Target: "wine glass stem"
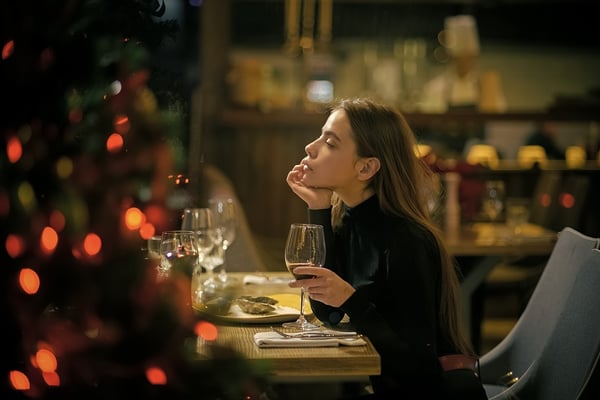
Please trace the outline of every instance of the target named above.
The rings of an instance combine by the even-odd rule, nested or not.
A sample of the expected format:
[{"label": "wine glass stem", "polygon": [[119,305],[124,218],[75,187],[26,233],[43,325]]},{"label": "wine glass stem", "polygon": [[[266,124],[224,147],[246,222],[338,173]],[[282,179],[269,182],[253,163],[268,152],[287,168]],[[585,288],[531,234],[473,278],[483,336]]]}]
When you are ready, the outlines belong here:
[{"label": "wine glass stem", "polygon": [[226,266],[227,268],[226,262],[226,258],[228,246],[224,244],[221,248],[221,252],[222,260],[221,270],[219,272],[219,276],[222,280],[226,279]]},{"label": "wine glass stem", "polygon": [[306,299],[305,292],[304,288],[301,288],[301,299],[300,310],[300,314],[298,319],[299,323],[303,324],[306,322],[305,315],[304,306],[305,308],[305,303]]}]

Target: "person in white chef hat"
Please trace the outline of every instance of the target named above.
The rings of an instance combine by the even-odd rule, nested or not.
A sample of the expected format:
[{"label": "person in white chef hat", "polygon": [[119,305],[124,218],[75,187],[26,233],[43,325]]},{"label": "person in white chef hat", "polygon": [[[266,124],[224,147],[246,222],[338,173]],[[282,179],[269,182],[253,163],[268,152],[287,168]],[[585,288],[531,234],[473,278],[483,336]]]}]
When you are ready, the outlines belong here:
[{"label": "person in white chef hat", "polygon": [[[444,112],[450,109],[463,108],[486,111],[502,111],[504,105],[497,73],[489,71],[481,75],[476,67],[480,53],[480,45],[476,20],[472,15],[458,15],[445,18],[444,29],[439,36],[440,43],[444,46],[450,58],[449,68],[425,84],[421,106],[424,112]],[[491,89],[493,93],[493,99],[487,94]]]}]

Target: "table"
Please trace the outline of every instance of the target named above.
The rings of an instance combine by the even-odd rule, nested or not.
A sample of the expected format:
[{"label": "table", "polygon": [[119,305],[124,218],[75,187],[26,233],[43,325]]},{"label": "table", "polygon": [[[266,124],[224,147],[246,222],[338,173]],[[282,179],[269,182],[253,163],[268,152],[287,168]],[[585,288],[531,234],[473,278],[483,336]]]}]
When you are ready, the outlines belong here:
[{"label": "table", "polygon": [[[247,360],[269,368],[273,382],[282,383],[314,382],[333,381],[368,381],[368,376],[381,374],[380,357],[370,341],[365,337],[367,344],[363,346],[350,346],[303,348],[260,348],[255,345],[253,337],[256,332],[270,330],[270,324],[251,324],[217,323],[218,333],[218,343],[226,346],[238,352]],[[279,293],[289,293],[300,294],[299,289],[290,289],[283,278],[291,278],[290,272],[257,272],[256,274],[236,273],[227,273],[231,278],[243,281],[243,277],[266,278],[265,282],[261,283],[245,284],[242,289],[243,294],[258,296]],[[203,341],[199,338],[197,351],[202,352]]]},{"label": "table", "polygon": [[257,332],[270,330],[269,326],[255,325],[218,325],[219,342],[238,352],[247,360],[267,367],[271,374],[272,382],[287,383],[326,381],[367,381],[369,376],[380,374],[380,357],[370,341],[366,340],[368,345],[360,346],[320,347],[308,348],[258,348],[253,341],[253,335]]},{"label": "table", "polygon": [[446,242],[450,253],[455,257],[478,257],[477,261],[469,273],[465,276],[461,286],[463,297],[463,303],[466,319],[467,331],[470,335],[472,322],[470,317],[472,309],[471,299],[474,292],[484,281],[486,277],[493,268],[501,262],[510,258],[539,255],[544,256],[548,255],[552,252],[558,233],[538,225],[528,223],[522,229],[521,235],[515,235],[505,224],[497,223],[474,223],[461,226],[459,232],[446,232]]}]

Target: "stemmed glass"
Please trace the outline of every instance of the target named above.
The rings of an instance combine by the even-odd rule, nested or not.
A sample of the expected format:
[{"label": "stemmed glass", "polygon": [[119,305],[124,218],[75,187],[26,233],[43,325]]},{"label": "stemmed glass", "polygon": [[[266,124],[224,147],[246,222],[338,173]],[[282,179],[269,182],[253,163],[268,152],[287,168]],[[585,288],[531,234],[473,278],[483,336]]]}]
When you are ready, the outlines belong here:
[{"label": "stemmed glass", "polygon": [[174,273],[182,273],[191,278],[193,270],[198,263],[198,243],[196,235],[193,231],[185,230],[164,231],[161,236],[160,253],[161,259],[159,267],[160,277],[167,277]]},{"label": "stemmed glass", "polygon": [[[294,223],[290,227],[286,243],[285,252],[285,261],[287,268],[294,276],[296,280],[307,279],[313,278],[311,275],[298,275],[294,273],[295,268],[302,266],[316,266],[320,267],[324,265],[326,252],[323,225]],[[302,287],[301,292],[300,315],[296,321],[282,324],[285,327],[303,330],[314,329],[316,326],[310,323],[306,320],[304,309],[306,298],[304,289]]]},{"label": "stemmed glass", "polygon": [[236,237],[237,222],[236,219],[236,208],[234,199],[230,197],[214,197],[209,199],[209,206],[212,211],[214,216],[215,226],[218,231],[218,244],[222,251],[222,264],[223,266],[219,274],[220,279],[224,281],[226,280],[226,254],[228,249],[234,241]]},{"label": "stemmed glass", "polygon": [[217,241],[218,234],[214,224],[214,217],[210,208],[186,208],[183,213],[181,229],[195,232],[197,237],[198,245],[199,264],[206,269],[207,273],[211,276],[215,266],[208,257],[211,253]]}]

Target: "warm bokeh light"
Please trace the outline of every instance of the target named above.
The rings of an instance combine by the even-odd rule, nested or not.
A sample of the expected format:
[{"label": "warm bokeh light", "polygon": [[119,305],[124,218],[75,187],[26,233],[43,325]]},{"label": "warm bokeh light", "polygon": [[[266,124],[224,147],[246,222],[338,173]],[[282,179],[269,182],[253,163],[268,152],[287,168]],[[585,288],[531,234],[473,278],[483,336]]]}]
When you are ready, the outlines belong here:
[{"label": "warm bokeh light", "polygon": [[144,213],[140,209],[135,207],[130,207],[132,208],[127,209],[125,213],[125,219],[124,221],[127,228],[131,230],[139,229],[146,219]]},{"label": "warm bokeh light", "polygon": [[40,287],[40,280],[39,276],[33,269],[29,268],[22,268],[19,274],[19,283],[22,290],[27,294],[31,295],[37,293]]},{"label": "warm bokeh light", "polygon": [[148,222],[152,223],[155,227],[159,226],[163,226],[167,223],[169,216],[164,208],[158,205],[149,205],[145,210],[145,214]]},{"label": "warm bokeh light", "polygon": [[548,193],[542,193],[540,196],[540,202],[541,206],[545,208],[549,207],[552,203],[552,196]]},{"label": "warm bokeh light", "polygon": [[56,357],[53,352],[48,349],[41,349],[37,351],[35,357],[36,363],[39,369],[45,372],[51,372],[56,371],[57,367],[57,361]]},{"label": "warm bokeh light", "polygon": [[17,192],[17,196],[20,202],[24,209],[30,211],[34,209],[36,204],[33,187],[27,182],[22,182],[18,187]]},{"label": "warm bokeh light", "polygon": [[56,387],[60,385],[60,378],[58,374],[54,371],[50,372],[43,372],[42,376],[45,382],[48,386],[52,386]]},{"label": "warm bokeh light", "polygon": [[58,243],[58,235],[56,231],[51,227],[45,227],[42,232],[40,240],[40,246],[42,250],[45,254],[50,254],[55,250]]},{"label": "warm bokeh light", "polygon": [[23,254],[25,250],[26,244],[23,238],[19,235],[13,234],[8,234],[5,243],[5,247],[8,254],[11,258],[16,258]]},{"label": "warm bokeh light", "polygon": [[146,377],[149,382],[154,385],[166,385],[167,381],[167,377],[165,373],[161,368],[157,367],[150,367],[146,369]]},{"label": "warm bokeh light", "polygon": [[209,322],[205,321],[200,321],[194,326],[194,331],[196,335],[207,341],[213,341],[217,339],[218,335],[218,331],[217,327],[213,324]]},{"label": "warm bokeh light", "polygon": [[6,146],[6,150],[8,159],[13,164],[19,161],[22,156],[23,152],[21,141],[15,136],[13,136],[8,138]]},{"label": "warm bokeh light", "polygon": [[9,378],[11,386],[16,390],[25,391],[30,390],[30,382],[27,376],[23,372],[16,370],[12,370],[9,374]]},{"label": "warm bokeh light", "polygon": [[106,142],[106,147],[109,152],[114,153],[118,152],[122,149],[124,142],[123,137],[118,133],[112,133],[108,138]]},{"label": "warm bokeh light", "polygon": [[72,175],[73,169],[73,161],[68,157],[62,156],[64,157],[59,158],[56,163],[56,170],[57,174],[60,178],[65,179]]},{"label": "warm bokeh light", "polygon": [[83,244],[83,249],[88,255],[93,256],[99,253],[102,247],[102,240],[98,235],[93,233],[88,233],[84,239]]},{"label": "warm bokeh light", "polygon": [[114,120],[114,126],[115,130],[119,133],[124,134],[128,133],[130,129],[130,125],[129,118],[125,115],[117,115]]},{"label": "warm bokeh light", "polygon": [[142,239],[147,240],[151,238],[155,234],[156,230],[153,224],[147,222],[143,224],[142,225],[139,232]]},{"label": "warm bokeh light", "polygon": [[12,56],[14,52],[15,44],[13,40],[9,40],[9,41],[5,43],[2,49],[2,53],[1,55],[3,60],[5,60]]},{"label": "warm bokeh light", "polygon": [[49,222],[53,229],[54,228],[57,232],[61,232],[64,228],[66,223],[66,221],[65,217],[63,213],[57,210],[53,210],[55,211],[52,211],[49,217]]},{"label": "warm bokeh light", "polygon": [[569,209],[575,206],[575,197],[570,193],[568,193],[564,192],[566,193],[561,193],[559,202],[562,207]]}]

